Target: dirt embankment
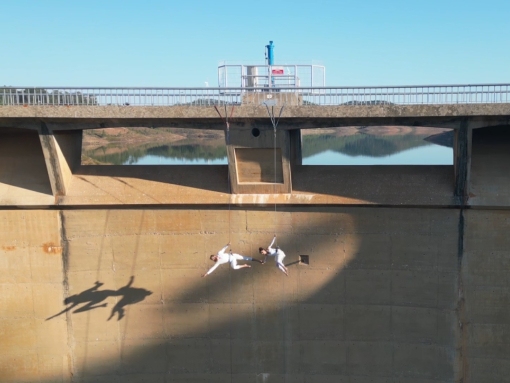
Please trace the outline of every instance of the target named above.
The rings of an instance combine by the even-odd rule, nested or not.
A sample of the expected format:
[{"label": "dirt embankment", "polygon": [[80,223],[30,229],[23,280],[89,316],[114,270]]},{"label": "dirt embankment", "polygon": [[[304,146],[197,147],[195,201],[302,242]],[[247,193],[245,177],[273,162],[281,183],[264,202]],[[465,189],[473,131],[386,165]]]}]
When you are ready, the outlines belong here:
[{"label": "dirt embankment", "polygon": [[350,136],[358,134],[364,134],[378,136],[393,136],[404,135],[427,136],[432,136],[449,131],[450,129],[426,127],[393,126],[369,126],[365,127],[345,127],[337,128],[315,129],[310,129],[302,130],[302,134],[305,135],[333,134],[338,137]]}]

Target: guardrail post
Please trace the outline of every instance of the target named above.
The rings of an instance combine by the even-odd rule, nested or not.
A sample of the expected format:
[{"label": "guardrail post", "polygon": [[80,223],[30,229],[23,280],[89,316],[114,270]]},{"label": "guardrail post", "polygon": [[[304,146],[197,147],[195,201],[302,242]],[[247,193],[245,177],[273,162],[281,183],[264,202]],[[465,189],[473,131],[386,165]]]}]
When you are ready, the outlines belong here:
[{"label": "guardrail post", "polygon": [[297,166],[302,165],[302,140],[301,129],[295,129],[289,130],[290,152],[290,158],[291,168],[293,169]]}]

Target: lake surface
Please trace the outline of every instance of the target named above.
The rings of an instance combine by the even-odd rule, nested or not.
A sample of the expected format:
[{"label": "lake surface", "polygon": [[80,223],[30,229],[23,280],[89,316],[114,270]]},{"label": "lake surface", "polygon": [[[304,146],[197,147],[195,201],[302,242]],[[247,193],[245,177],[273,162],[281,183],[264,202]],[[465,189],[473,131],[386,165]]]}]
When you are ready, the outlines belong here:
[{"label": "lake surface", "polygon": [[190,159],[188,158],[171,157],[167,157],[155,155],[146,155],[131,162],[128,164],[143,165],[223,165],[227,165],[227,158],[226,156],[216,159],[207,159],[198,157]]},{"label": "lake surface", "polygon": [[303,158],[302,165],[453,165],[453,149],[447,148],[436,145],[429,145],[422,147],[414,148],[390,155],[378,157],[363,155],[356,155],[354,156],[336,152],[331,150],[327,150],[311,156]]},{"label": "lake surface", "polygon": [[[330,130],[328,134],[311,134],[303,135],[302,139],[303,165],[453,165],[452,135],[448,133],[433,136],[417,134],[414,128],[409,128],[411,133],[392,135],[363,134],[356,134],[341,136]],[[84,146],[83,155],[101,164],[134,165],[227,165],[225,144],[213,146],[205,143],[191,143],[187,141],[185,145],[178,141],[126,145],[125,143],[110,144],[106,146],[91,148]]]}]

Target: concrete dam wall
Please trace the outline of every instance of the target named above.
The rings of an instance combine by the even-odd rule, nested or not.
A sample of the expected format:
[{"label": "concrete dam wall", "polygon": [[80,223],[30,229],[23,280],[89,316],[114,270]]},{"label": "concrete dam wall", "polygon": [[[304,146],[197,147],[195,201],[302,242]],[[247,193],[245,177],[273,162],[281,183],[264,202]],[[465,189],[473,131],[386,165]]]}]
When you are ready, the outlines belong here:
[{"label": "concrete dam wall", "polygon": [[[282,167],[288,192],[261,194],[252,191],[230,194],[229,173],[248,163],[244,169],[253,173],[253,161],[238,161],[237,148],[264,149],[253,144],[249,126],[232,148],[228,166],[168,167],[78,166],[81,129],[68,130],[72,116],[58,126],[37,122],[33,115],[22,130],[22,118],[0,120],[0,382],[169,382],[426,383],[498,383],[510,381],[510,291],[508,275],[510,268],[510,178],[510,138],[508,125],[485,127],[483,118],[473,121],[462,119],[455,129],[454,166],[396,166],[352,167],[302,166],[299,162],[299,131],[290,129],[277,138],[286,167]],[[276,232],[279,246],[285,251],[289,277],[280,272],[271,258],[265,265],[249,262],[251,269],[232,270],[225,264],[205,278],[200,278],[213,264],[208,258],[230,241],[234,252],[261,259],[257,248],[268,245]]]},{"label": "concrete dam wall", "polygon": [[[3,211],[1,217],[1,329],[2,333],[1,380],[5,382],[142,382],[328,382],[339,381],[362,382],[404,382],[505,381],[507,368],[505,336],[508,332],[508,255],[510,215],[503,211],[459,211],[454,209],[320,208],[309,207],[277,210],[249,209],[117,210]],[[213,264],[207,257],[231,241],[235,252],[259,258],[258,246],[266,246],[276,230],[279,244],[286,252],[289,278],[279,271],[273,262],[235,271],[224,265],[203,280],[200,276]],[[310,265],[298,264],[299,255],[309,255]]]}]

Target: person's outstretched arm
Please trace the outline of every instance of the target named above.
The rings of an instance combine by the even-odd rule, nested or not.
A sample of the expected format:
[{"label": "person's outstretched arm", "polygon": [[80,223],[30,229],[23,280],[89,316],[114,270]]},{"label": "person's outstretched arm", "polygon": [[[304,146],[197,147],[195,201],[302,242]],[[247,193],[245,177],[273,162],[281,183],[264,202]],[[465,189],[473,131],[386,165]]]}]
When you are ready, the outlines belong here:
[{"label": "person's outstretched arm", "polygon": [[269,248],[271,248],[273,245],[276,239],[276,235],[275,234],[271,243],[268,247]]},{"label": "person's outstretched arm", "polygon": [[230,244],[229,242],[226,246],[221,249],[218,253],[224,253],[226,249],[230,246]]},{"label": "person's outstretched arm", "polygon": [[219,265],[219,264],[217,261],[208,271],[208,272],[201,276],[204,277],[212,273]]}]

